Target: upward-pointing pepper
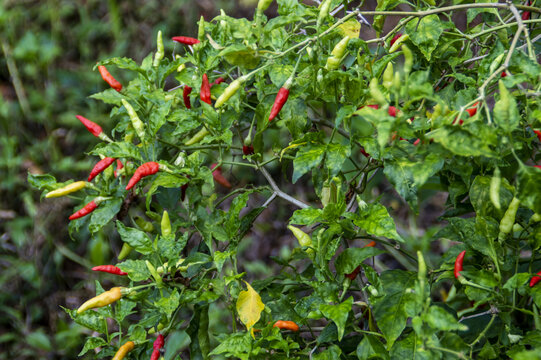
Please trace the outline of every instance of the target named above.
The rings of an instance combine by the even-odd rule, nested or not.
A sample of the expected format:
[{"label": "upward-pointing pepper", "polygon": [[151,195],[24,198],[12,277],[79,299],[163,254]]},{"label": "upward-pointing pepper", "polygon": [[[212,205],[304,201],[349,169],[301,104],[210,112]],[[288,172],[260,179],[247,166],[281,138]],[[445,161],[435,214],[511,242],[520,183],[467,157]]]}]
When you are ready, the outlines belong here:
[{"label": "upward-pointing pepper", "polygon": [[274,103],[271,109],[270,115],[268,120],[271,121],[277,116],[286,102],[288,98],[289,94],[289,88],[291,87],[293,80],[293,73],[287,80],[284,84],[279,90]]}]

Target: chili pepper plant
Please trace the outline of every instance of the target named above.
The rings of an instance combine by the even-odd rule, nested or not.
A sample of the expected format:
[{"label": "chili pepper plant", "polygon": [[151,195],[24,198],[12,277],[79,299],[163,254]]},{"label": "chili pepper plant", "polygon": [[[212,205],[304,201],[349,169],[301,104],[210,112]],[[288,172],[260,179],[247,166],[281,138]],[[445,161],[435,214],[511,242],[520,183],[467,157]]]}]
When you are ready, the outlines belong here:
[{"label": "chili pepper plant", "polygon": [[[178,34],[170,28],[159,33],[156,53],[149,54],[140,64],[129,58],[104,59],[96,65],[105,78],[104,90],[90,96],[111,106],[109,116],[83,123],[98,139],[89,154],[98,164],[83,186],[68,186],[79,179],[57,181],[53,175],[29,175],[29,181],[50,197],[68,195],[75,200],[68,230],[95,236],[106,233],[122,254],[104,269],[115,269],[104,282],[96,282],[96,299],[90,299],[78,310],[59,303],[74,321],[90,330],[80,355],[113,356],[118,351],[128,359],[156,359],[160,352],[167,359],[370,359],[493,359],[497,358],[530,359],[541,350],[541,286],[536,285],[541,267],[541,170],[535,167],[540,157],[537,133],[541,126],[540,16],[536,1],[494,3],[380,1],[375,9],[360,9],[348,1],[324,0],[320,7],[291,0],[277,1],[277,17],[267,18],[271,1],[260,0],[252,20],[233,18],[223,12],[213,19],[200,19],[198,34]],[[258,243],[253,226],[274,202],[289,211],[281,234],[295,240],[286,252],[270,257],[279,271],[264,277],[252,272],[240,262],[239,249],[248,238]],[[421,227],[418,220],[426,205],[444,198],[432,227]],[[239,173],[254,173],[252,182],[239,181]],[[401,18],[393,28],[385,27],[391,15]],[[121,84],[113,78],[121,73],[131,81]],[[459,27],[452,20],[460,17],[467,21]],[[113,288],[115,297],[99,295]],[[295,190],[303,185],[310,193]]]}]

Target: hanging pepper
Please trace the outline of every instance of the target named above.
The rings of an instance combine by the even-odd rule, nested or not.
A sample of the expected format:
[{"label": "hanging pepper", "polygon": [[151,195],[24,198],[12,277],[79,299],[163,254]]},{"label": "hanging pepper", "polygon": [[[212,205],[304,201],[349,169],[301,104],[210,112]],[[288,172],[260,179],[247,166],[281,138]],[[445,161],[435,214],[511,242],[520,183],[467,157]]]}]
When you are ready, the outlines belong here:
[{"label": "hanging pepper", "polygon": [[540,142],[541,140],[541,131],[539,130],[533,130],[533,131],[537,136],[539,140]]},{"label": "hanging pepper", "polygon": [[117,178],[120,173],[120,170],[122,170],[124,166],[122,162],[121,161],[117,159],[117,164],[115,172],[114,170],[114,174],[115,178],[116,176]]},{"label": "hanging pepper", "polygon": [[396,51],[403,43],[409,39],[409,35],[407,34],[403,35],[397,36],[391,40],[391,45],[389,49],[389,53],[392,53]]},{"label": "hanging pepper", "polygon": [[160,355],[160,350],[164,345],[164,336],[161,334],[159,334],[153,344],[153,350],[150,360],[158,360]]},{"label": "hanging pepper", "polygon": [[103,131],[101,127],[97,124],[91,121],[80,115],[76,115],[76,118],[81,121],[86,128],[91,133],[95,136],[105,141],[112,142],[113,142]]},{"label": "hanging pepper", "polygon": [[413,54],[412,52],[407,45],[403,44],[402,49],[404,57],[404,66],[403,68],[404,74],[409,75],[412,69],[413,65]]},{"label": "hanging pepper", "polygon": [[103,307],[111,304],[115,302],[121,298],[122,294],[122,287],[114,287],[107,291],[106,291],[99,295],[90,299],[84,303],[78,308],[77,313],[79,314],[87,310],[95,308]]},{"label": "hanging pepper", "polygon": [[271,122],[279,113],[286,102],[288,98],[289,94],[289,90],[293,82],[293,73],[283,85],[278,92],[273,105],[271,109],[270,115],[268,121]]},{"label": "hanging pepper", "polygon": [[222,175],[221,167],[216,167],[217,164],[212,164],[211,168],[214,181],[223,186],[227,188],[231,188],[232,186],[228,180]]},{"label": "hanging pepper", "polygon": [[45,197],[47,198],[51,198],[64,196],[82,189],[86,187],[87,183],[88,182],[82,181],[79,181],[72,183],[65,186],[61,188],[48,192]]},{"label": "hanging pepper", "polygon": [[186,85],[185,85],[183,89],[183,97],[184,103],[187,109],[191,109],[191,105],[189,96],[192,90],[192,88]]},{"label": "hanging pepper", "polygon": [[200,97],[201,101],[208,103],[206,104],[211,104],[211,95],[210,86],[207,75],[203,73],[201,88],[200,93]]},{"label": "hanging pepper", "polygon": [[346,36],[336,44],[327,60],[325,68],[328,70],[334,70],[338,69],[344,55],[345,55],[350,37]]},{"label": "hanging pepper", "polygon": [[128,341],[117,350],[119,351],[117,351],[112,359],[113,360],[120,360],[124,359],[128,352],[129,352],[133,349],[135,345],[134,342],[130,341]]},{"label": "hanging pepper", "polygon": [[390,43],[390,47],[392,47],[395,42],[404,34],[401,33],[396,34],[391,40]]},{"label": "hanging pepper", "polygon": [[215,85],[217,85],[225,81],[226,80],[222,77],[218,77],[214,82],[210,84],[211,87]]},{"label": "hanging pepper", "polygon": [[[346,288],[349,288],[349,286],[353,280],[357,277],[357,276],[360,271],[361,267],[360,265],[354,269],[351,273],[345,275],[346,278],[349,279],[349,283],[347,284]],[[372,241],[367,244],[363,247],[375,247],[376,243],[375,241]]]},{"label": "hanging pepper", "polygon": [[[530,11],[523,11],[522,15],[521,17],[523,21],[528,20],[530,19],[530,15],[531,15]],[[529,6],[531,6],[531,1],[528,1],[527,4]]]},{"label": "hanging pepper", "polygon": [[170,219],[167,211],[165,210],[164,210],[161,221],[161,230],[162,236],[166,237],[170,235],[171,235],[172,232]]},{"label": "hanging pepper", "polygon": [[515,218],[520,204],[520,200],[514,196],[508,208],[501,219],[499,228],[500,232],[498,238],[502,241],[504,240],[506,235],[510,233],[512,229],[515,222]]},{"label": "hanging pepper", "polygon": [[320,5],[320,10],[316,23],[316,28],[319,29],[321,25],[330,12],[330,7],[332,3],[332,0],[324,0]]},{"label": "hanging pepper", "polygon": [[123,243],[123,245],[119,254],[117,258],[119,259],[117,260],[121,260],[125,258],[129,255],[133,248],[127,243]]},{"label": "hanging pepper", "polygon": [[262,12],[268,9],[273,0],[259,0],[257,6],[257,10],[261,12]]},{"label": "hanging pepper", "polygon": [[188,187],[188,183],[187,183],[181,186],[181,201],[185,201],[186,191]]},{"label": "hanging pepper", "polygon": [[254,149],[253,145],[243,145],[242,150],[244,155],[253,155],[254,153]]},{"label": "hanging pepper", "polygon": [[105,66],[101,65],[97,67],[100,73],[100,74],[105,82],[107,82],[110,86],[112,88],[119,92],[122,90],[122,84],[119,83],[108,71]]},{"label": "hanging pepper", "polygon": [[157,67],[162,59],[163,59],[165,53],[164,50],[164,46],[161,29],[160,31],[159,29],[157,36],[157,51],[155,54],[153,64],[154,67]]},{"label": "hanging pepper", "polygon": [[181,36],[175,36],[177,37],[173,37],[172,40],[179,43],[187,45],[192,45],[196,44],[200,42],[199,40],[191,37]]},{"label": "hanging pepper", "polygon": [[129,274],[125,272],[124,272],[119,268],[117,266],[111,265],[102,265],[100,266],[96,266],[92,268],[93,271],[97,271],[104,272],[116,275],[119,275],[124,276]]},{"label": "hanging pepper", "polygon": [[289,224],[288,229],[293,232],[293,234],[297,239],[301,247],[306,247],[306,252],[309,256],[313,256],[314,254],[314,250],[312,247],[312,240],[310,236],[301,230]]},{"label": "hanging pepper", "polygon": [[463,276],[459,273],[463,270],[463,261],[465,256],[466,250],[464,250],[458,255],[455,261],[454,268],[454,275],[457,280],[460,276]]},{"label": "hanging pepper", "polygon": [[99,203],[95,200],[93,200],[85,205],[84,207],[72,214],[69,218],[69,220],[72,220],[80,218],[85,216],[89,214],[94,211],[97,207]]},{"label": "hanging pepper", "polygon": [[96,164],[91,171],[89,176],[88,179],[89,182],[111,165],[115,160],[114,158],[106,157],[105,158],[101,160],[97,163]]},{"label": "hanging pepper", "polygon": [[246,81],[247,77],[245,76],[241,76],[233,81],[224,91],[216,101],[215,104],[215,108],[219,108],[224,105],[226,101],[230,99],[240,88],[241,85]]},{"label": "hanging pepper", "polygon": [[289,330],[295,332],[299,331],[299,327],[295,322],[291,321],[289,321],[279,320],[274,323],[273,327],[276,327],[283,330]]},{"label": "hanging pepper", "polygon": [[201,141],[205,136],[209,134],[208,128],[204,127],[201,129],[194,135],[185,143],[186,146],[190,146],[195,144]]},{"label": "hanging pepper", "polygon": [[468,116],[472,117],[476,114],[477,110],[477,106],[479,103],[480,102],[475,102],[477,103],[473,104],[473,107],[466,109],[466,112],[470,115]]},{"label": "hanging pepper", "polygon": [[160,170],[160,165],[156,162],[147,162],[138,167],[129,181],[127,187],[126,185],[126,190],[130,190],[132,188],[139,182],[141,178],[155,174]]},{"label": "hanging pepper", "polygon": [[540,281],[541,281],[541,271],[539,271],[536,275],[535,277],[534,275],[530,281],[530,282],[529,286],[532,287]]},{"label": "hanging pepper", "polygon": [[145,124],[141,121],[133,107],[124,99],[122,99],[122,103],[123,105],[126,109],[130,118],[132,125],[134,129],[141,141],[145,139],[146,135],[145,130]]},{"label": "hanging pepper", "polygon": [[489,193],[492,204],[499,210],[501,208],[500,201],[500,196],[501,176],[500,171],[498,167],[497,166],[491,179],[490,188]]}]

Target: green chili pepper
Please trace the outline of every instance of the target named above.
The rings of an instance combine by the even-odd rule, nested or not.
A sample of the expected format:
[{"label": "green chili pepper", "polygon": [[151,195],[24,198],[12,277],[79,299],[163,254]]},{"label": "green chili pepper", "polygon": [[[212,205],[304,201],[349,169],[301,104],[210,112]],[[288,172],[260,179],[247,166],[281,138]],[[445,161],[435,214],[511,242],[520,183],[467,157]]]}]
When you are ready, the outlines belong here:
[{"label": "green chili pepper", "polygon": [[516,214],[520,204],[520,200],[514,196],[509,206],[501,220],[499,229],[500,231],[498,238],[502,241],[504,240],[506,235],[510,233],[513,227],[515,220]]},{"label": "green chili pepper", "polygon": [[257,10],[261,12],[262,12],[268,9],[268,8],[273,1],[274,0],[260,0],[258,1]]},{"label": "green chili pepper", "polygon": [[161,221],[161,230],[162,236],[166,236],[164,237],[171,235],[172,232],[170,220],[168,213],[166,210],[164,210]]},{"label": "green chili pepper", "polygon": [[312,240],[310,236],[299,229],[289,224],[288,229],[293,232],[294,235],[297,239],[301,247],[306,247],[306,253],[311,256],[314,254],[314,250],[312,247]]},{"label": "green chili pepper", "polygon": [[319,29],[321,25],[329,13],[332,0],[324,0],[320,5],[320,12],[319,12],[316,24],[316,28]]},{"label": "green chili pepper", "polygon": [[379,88],[377,79],[376,78],[372,78],[369,85],[370,93],[372,97],[378,104],[382,105],[386,103],[386,99],[384,95]]},{"label": "green chili pepper", "polygon": [[413,64],[413,54],[411,50],[404,44],[402,47],[404,58],[405,59],[404,64],[404,72],[407,76],[411,72]]},{"label": "green chili pepper", "polygon": [[409,35],[408,34],[404,34],[397,38],[396,40],[392,45],[389,50],[389,53],[392,53],[396,51],[403,43],[409,39]]},{"label": "green chili pepper", "polygon": [[142,122],[133,108],[125,99],[122,99],[122,103],[123,105],[126,109],[131,120],[134,129],[141,141],[143,141],[146,137],[145,128],[145,124]]},{"label": "green chili pepper", "polygon": [[161,277],[158,273],[153,265],[147,260],[145,260],[146,265],[149,271],[153,277],[159,287],[163,282]]},{"label": "green chili pepper", "polygon": [[203,16],[200,17],[200,18],[198,30],[198,40],[201,41],[199,42],[204,41],[205,35],[205,21]]},{"label": "green chili pepper", "polygon": [[165,52],[164,51],[164,46],[161,29],[157,35],[157,52],[156,52],[154,57],[153,66],[156,67],[158,66],[160,62],[164,57]]},{"label": "green chili pepper", "polygon": [[337,43],[333,49],[329,58],[327,58],[326,69],[331,70],[336,70],[339,66],[342,61],[344,56],[346,53],[348,43],[350,39],[349,36],[346,36]]},{"label": "green chili pepper", "polygon": [[125,258],[129,255],[133,248],[127,243],[123,243],[123,245],[119,254],[117,258],[119,259],[117,260],[121,260]]},{"label": "green chili pepper", "polygon": [[489,193],[491,201],[495,207],[499,210],[501,208],[500,201],[500,192],[501,180],[501,176],[499,168],[496,168],[493,177],[491,178],[490,189],[490,193]]},{"label": "green chili pepper", "polygon": [[394,74],[393,63],[389,62],[383,74],[383,86],[388,90],[393,86]]},{"label": "green chili pepper", "polygon": [[232,82],[230,84],[224,91],[216,101],[215,104],[215,108],[219,108],[225,104],[240,88],[240,87],[246,80],[246,78],[247,77],[243,76],[238,78]]},{"label": "green chili pepper", "polygon": [[204,127],[200,130],[191,138],[185,143],[186,146],[190,146],[195,144],[201,141],[205,136],[209,134],[208,128]]}]

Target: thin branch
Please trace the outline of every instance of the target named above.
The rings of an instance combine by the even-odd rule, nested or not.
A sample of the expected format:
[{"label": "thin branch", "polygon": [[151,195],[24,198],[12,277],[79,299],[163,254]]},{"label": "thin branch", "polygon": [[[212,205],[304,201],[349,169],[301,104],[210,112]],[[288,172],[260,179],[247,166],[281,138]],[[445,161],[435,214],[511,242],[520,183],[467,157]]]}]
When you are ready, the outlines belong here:
[{"label": "thin branch", "polygon": [[271,176],[268,172],[264,167],[259,167],[259,169],[269,183],[269,184],[274,191],[275,195],[299,207],[303,209],[309,208],[310,206],[296,199],[280,190]]}]

